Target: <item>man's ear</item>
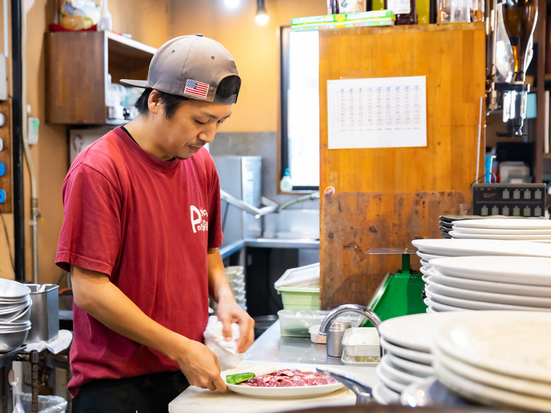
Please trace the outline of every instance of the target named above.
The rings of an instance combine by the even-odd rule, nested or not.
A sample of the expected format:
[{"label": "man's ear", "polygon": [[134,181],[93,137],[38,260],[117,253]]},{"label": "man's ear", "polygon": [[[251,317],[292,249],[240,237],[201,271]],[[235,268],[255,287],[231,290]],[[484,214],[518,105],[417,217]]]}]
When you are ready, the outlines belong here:
[{"label": "man's ear", "polygon": [[161,109],[161,103],[158,92],[154,90],[150,93],[150,94],[148,98],[148,108],[150,112],[155,114],[159,114]]}]

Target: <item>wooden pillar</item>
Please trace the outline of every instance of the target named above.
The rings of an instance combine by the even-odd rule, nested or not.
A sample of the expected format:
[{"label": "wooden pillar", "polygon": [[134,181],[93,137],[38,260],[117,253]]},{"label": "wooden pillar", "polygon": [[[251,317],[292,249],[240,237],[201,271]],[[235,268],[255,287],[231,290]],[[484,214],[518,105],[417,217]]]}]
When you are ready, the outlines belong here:
[{"label": "wooden pillar", "polygon": [[[369,248],[412,247],[411,241],[416,238],[440,237],[437,217],[441,214],[458,214],[459,204],[470,204],[470,184],[476,179],[477,147],[480,101],[485,89],[485,35],[483,23],[349,29],[320,31],[320,194],[320,215],[321,309],[329,309],[345,303],[367,304],[385,274],[400,269],[400,256],[374,256],[367,253]],[[427,147],[411,148],[328,149],[327,114],[327,81],[335,79],[393,77],[426,76],[427,116]],[[323,192],[327,186],[335,187],[335,195],[325,198]],[[481,147],[481,160],[485,151]]]}]

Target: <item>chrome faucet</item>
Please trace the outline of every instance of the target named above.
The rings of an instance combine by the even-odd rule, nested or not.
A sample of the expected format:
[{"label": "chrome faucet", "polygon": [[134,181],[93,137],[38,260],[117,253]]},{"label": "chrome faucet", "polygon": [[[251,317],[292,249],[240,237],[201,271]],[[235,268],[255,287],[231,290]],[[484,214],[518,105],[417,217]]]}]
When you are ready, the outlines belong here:
[{"label": "chrome faucet", "polygon": [[333,310],[325,317],[320,326],[318,334],[324,336],[326,336],[330,326],[336,318],[340,315],[345,312],[352,312],[357,313],[365,317],[378,329],[379,324],[383,321],[370,309],[364,306],[355,304],[346,304],[338,307]]},{"label": "chrome faucet", "polygon": [[[374,326],[378,332],[378,325],[382,322],[376,313],[364,306],[355,304],[346,304],[338,307],[333,310],[325,317],[320,326],[318,334],[324,336],[328,336],[327,345],[326,346],[328,356],[339,357],[342,352],[342,346],[341,342],[343,332],[340,337],[338,336],[332,336],[333,331],[329,336],[328,335],[331,325],[338,317],[340,315],[346,312],[351,312],[359,314],[367,318]],[[382,349],[380,346],[380,358],[383,354]]]}]

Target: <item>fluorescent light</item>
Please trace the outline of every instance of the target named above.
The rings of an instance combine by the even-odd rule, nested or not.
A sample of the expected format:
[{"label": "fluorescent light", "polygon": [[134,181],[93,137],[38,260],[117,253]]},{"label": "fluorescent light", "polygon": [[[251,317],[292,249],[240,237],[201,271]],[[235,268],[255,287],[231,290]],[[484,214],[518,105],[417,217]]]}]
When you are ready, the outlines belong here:
[{"label": "fluorescent light", "polygon": [[227,7],[231,9],[235,8],[239,5],[240,1],[241,0],[225,0],[225,3]]},{"label": "fluorescent light", "polygon": [[268,22],[269,18],[269,17],[266,10],[264,0],[257,0],[257,11],[255,19],[258,24],[260,25],[264,25]]}]

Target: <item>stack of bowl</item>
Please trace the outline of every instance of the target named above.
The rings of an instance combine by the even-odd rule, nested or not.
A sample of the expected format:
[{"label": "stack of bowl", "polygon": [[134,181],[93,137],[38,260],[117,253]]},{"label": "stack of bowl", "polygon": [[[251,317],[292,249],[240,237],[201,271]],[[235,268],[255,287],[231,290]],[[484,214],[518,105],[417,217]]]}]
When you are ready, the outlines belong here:
[{"label": "stack of bowl", "polygon": [[0,352],[7,352],[19,348],[24,342],[31,327],[30,316],[30,310],[32,302],[30,298],[30,289],[24,285],[14,281],[0,279]]},{"label": "stack of bowl", "polygon": [[246,287],[244,275],[244,267],[240,266],[232,266],[228,267],[225,267],[226,278],[228,282],[238,305],[246,311],[247,310],[246,301]]},{"label": "stack of bowl", "polygon": [[373,390],[373,396],[380,404],[390,404],[399,403],[401,393],[409,386],[415,383],[419,384],[435,374],[432,364],[434,357],[432,350],[433,337],[439,327],[464,316],[465,313],[449,313],[434,314],[417,314],[393,318],[385,321],[379,325],[378,330],[381,337],[380,342],[385,352],[376,372],[381,382]]}]

